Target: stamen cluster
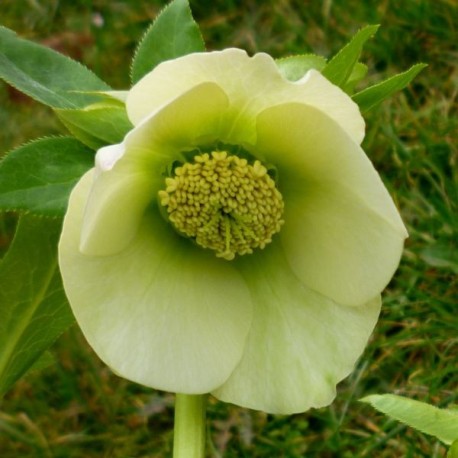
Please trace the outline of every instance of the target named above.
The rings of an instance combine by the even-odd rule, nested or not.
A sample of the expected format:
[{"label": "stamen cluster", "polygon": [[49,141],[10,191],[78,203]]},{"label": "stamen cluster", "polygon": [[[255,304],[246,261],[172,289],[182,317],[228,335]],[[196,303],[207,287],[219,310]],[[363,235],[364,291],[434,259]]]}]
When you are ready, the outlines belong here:
[{"label": "stamen cluster", "polygon": [[245,158],[229,154],[225,151],[215,151],[210,154],[206,153],[195,156],[193,163],[187,163],[175,169],[173,177],[165,178],[166,189],[159,191],[160,204],[167,209],[168,217],[178,231],[193,239],[198,245],[215,250],[218,257],[231,260],[237,255],[251,254],[255,248],[263,248],[272,241],[272,236],[279,231],[283,222],[282,217],[284,206],[283,199],[274,182],[263,165],[257,159],[251,166]]}]

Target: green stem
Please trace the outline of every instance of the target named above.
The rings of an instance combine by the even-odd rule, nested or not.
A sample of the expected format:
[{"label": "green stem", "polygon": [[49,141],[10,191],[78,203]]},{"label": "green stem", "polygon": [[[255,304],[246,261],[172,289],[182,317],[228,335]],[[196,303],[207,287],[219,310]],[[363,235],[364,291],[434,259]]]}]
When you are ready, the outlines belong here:
[{"label": "green stem", "polygon": [[173,451],[173,458],[205,458],[206,408],[206,395],[188,395],[176,393],[175,410],[174,440]]}]

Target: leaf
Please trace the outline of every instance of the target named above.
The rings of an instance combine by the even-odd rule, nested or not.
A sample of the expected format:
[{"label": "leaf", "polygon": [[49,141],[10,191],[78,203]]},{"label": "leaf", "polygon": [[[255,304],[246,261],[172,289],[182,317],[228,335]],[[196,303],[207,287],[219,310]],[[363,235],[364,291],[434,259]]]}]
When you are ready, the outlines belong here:
[{"label": "leaf", "polygon": [[447,458],[458,458],[458,440],[457,438],[452,444],[447,454]]},{"label": "leaf", "polygon": [[129,90],[111,90],[107,91],[79,91],[85,94],[93,95],[98,97],[98,103],[103,103],[107,105],[118,106],[124,106],[126,102]]},{"label": "leaf", "polygon": [[369,395],[360,401],[368,403],[381,412],[418,430],[426,434],[434,436],[446,444],[450,445],[454,440],[458,439],[458,411],[449,409],[440,409],[425,403],[400,396],[388,394],[382,395]]},{"label": "leaf", "polygon": [[424,262],[430,266],[441,268],[449,269],[458,275],[458,255],[457,250],[445,243],[438,242],[427,246],[427,247],[420,251],[420,256]]},{"label": "leaf", "polygon": [[4,27],[0,27],[0,77],[20,91],[46,105],[58,108],[81,108],[100,99],[96,94],[86,94],[79,91],[107,91],[111,88],[83,65],[51,49],[18,37],[14,32]]},{"label": "leaf", "polygon": [[129,91],[127,90],[112,90],[110,91],[98,92],[98,94],[103,96],[105,102],[109,102],[114,103],[119,102],[125,105]]},{"label": "leaf", "polygon": [[322,73],[327,79],[342,89],[352,73],[354,67],[358,61],[364,45],[368,39],[375,35],[380,25],[369,25],[358,31],[349,43],[345,46],[331,59],[323,70]]},{"label": "leaf", "polygon": [[1,318],[0,323],[0,396],[4,394],[39,358],[74,320],[63,291],[57,261],[57,243],[61,227],[61,220],[32,217],[24,214],[20,219],[15,237],[9,250],[0,264],[0,314]]},{"label": "leaf", "polygon": [[55,109],[56,114],[73,135],[91,148],[97,149],[105,145],[120,143],[124,137],[133,127],[127,116],[126,110],[124,105],[120,105],[101,103],[91,105],[83,109],[78,110],[66,109]]},{"label": "leaf", "polygon": [[66,120],[61,118],[57,112],[56,113],[61,121],[71,134],[83,144],[90,148],[92,151],[97,150],[105,144],[99,139],[93,136],[86,131],[73,124],[66,122]]},{"label": "leaf", "polygon": [[350,76],[343,89],[348,94],[353,93],[356,86],[366,75],[368,71],[368,67],[364,64],[358,61],[353,68],[353,70]]},{"label": "leaf", "polygon": [[146,32],[138,46],[132,63],[131,72],[131,79],[134,84],[161,62],[179,57],[195,52],[201,52],[205,51],[205,45],[199,27],[192,17],[192,13],[189,5],[188,0],[174,0],[163,9]]},{"label": "leaf", "polygon": [[353,100],[359,105],[360,109],[363,113],[373,108],[396,92],[403,89],[416,77],[419,72],[427,66],[427,64],[420,63],[413,66],[405,72],[396,75],[389,78],[384,81],[363,90],[353,95]]},{"label": "leaf", "polygon": [[0,210],[25,210],[39,215],[52,216],[63,216],[66,210],[69,193],[83,173],[92,167],[94,163],[94,152],[72,137],[57,137],[37,140],[16,149],[9,153],[0,163]]},{"label": "leaf", "polygon": [[54,355],[49,351],[45,351],[33,364],[28,370],[26,375],[28,375],[32,373],[40,371],[56,363],[56,359]]},{"label": "leaf", "polygon": [[326,60],[324,57],[312,54],[306,54],[302,55],[291,56],[275,60],[279,70],[283,77],[290,81],[296,81],[302,78],[306,74],[308,70],[313,69],[320,71],[326,66]]}]

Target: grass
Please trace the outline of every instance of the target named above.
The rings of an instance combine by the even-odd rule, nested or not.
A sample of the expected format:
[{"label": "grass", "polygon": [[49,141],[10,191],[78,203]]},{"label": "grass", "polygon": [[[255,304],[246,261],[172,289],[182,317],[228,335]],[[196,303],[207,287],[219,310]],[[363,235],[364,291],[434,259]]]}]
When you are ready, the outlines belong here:
[{"label": "grass", "polygon": [[[193,2],[193,9],[210,49],[237,46],[252,52],[267,51],[276,57],[305,51],[331,55],[361,26],[370,23],[382,23],[378,36],[367,45],[363,58],[369,65],[371,82],[403,70],[420,60],[430,65],[409,88],[367,115],[367,136],[363,145],[399,206],[410,233],[400,269],[385,293],[383,313],[370,343],[352,375],[339,385],[338,397],[330,407],[292,416],[272,416],[211,400],[209,405],[210,457],[318,457],[436,458],[445,456],[445,448],[432,438],[418,433],[384,417],[356,400],[367,394],[393,392],[442,406],[457,403],[458,371],[458,321],[456,309],[458,261],[457,236],[458,54],[455,47],[458,34],[458,5],[452,0],[394,2],[389,0],[363,2],[334,0],[306,4],[298,0],[236,2],[231,0]],[[76,326],[55,344],[56,364],[22,379],[0,404],[0,456],[4,458],[163,457],[171,454],[173,396],[149,390],[116,377],[102,364],[87,345]],[[59,49],[86,63],[114,87],[128,86],[128,64],[136,42],[163,2],[155,1],[23,1],[3,0],[1,22],[23,35]],[[0,150],[5,151],[31,138],[64,131],[50,111],[3,85],[0,89],[0,119],[3,126]],[[7,215],[0,228],[0,250],[6,249],[15,215]]]}]

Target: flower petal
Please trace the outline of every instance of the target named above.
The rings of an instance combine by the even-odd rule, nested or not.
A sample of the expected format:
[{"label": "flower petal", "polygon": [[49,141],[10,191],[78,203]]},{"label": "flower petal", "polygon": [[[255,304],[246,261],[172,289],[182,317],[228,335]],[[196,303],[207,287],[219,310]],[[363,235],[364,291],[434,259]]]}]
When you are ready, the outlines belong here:
[{"label": "flower petal", "polygon": [[[134,86],[129,93],[126,104],[128,115],[135,126],[151,113],[168,103],[178,95],[187,91],[195,85],[211,81],[219,85],[228,96],[233,110],[231,122],[225,123],[231,127],[222,141],[231,141],[231,133],[237,131],[239,142],[253,142],[253,130],[250,126],[259,112],[270,106],[283,102],[300,102],[314,106],[325,112],[343,127],[356,142],[360,143],[364,136],[364,121],[357,106],[348,95],[325,79],[318,71],[311,70],[300,81],[292,82],[285,80],[279,72],[274,60],[268,54],[260,53],[250,58],[245,51],[238,49],[227,49],[223,51],[192,54],[161,63]],[[242,139],[240,135],[244,130],[247,135]]]},{"label": "flower petal", "polygon": [[203,83],[182,94],[165,107],[154,113],[128,134],[122,144],[102,148],[97,154],[96,159],[97,171],[86,207],[80,245],[81,250],[84,254],[101,256],[113,254],[123,249],[135,235],[145,210],[156,198],[158,190],[163,186],[166,167],[175,160],[180,158],[184,148],[192,148],[212,135],[217,135],[221,117],[227,107],[228,101],[223,91],[215,83]]},{"label": "flower petal", "polygon": [[407,234],[399,214],[380,178],[362,149],[331,119],[318,110],[301,104],[282,104],[268,109],[258,117],[258,143],[255,150],[275,164],[278,170],[280,190],[285,200],[285,222],[280,234],[287,258],[296,275],[310,288],[340,303],[347,305],[359,305],[367,302],[382,291],[391,278],[399,263],[404,240]]},{"label": "flower petal", "polygon": [[118,160],[124,155],[125,151],[124,143],[118,144],[105,146],[99,149],[96,154],[95,160],[96,172],[97,170],[96,176],[104,171],[111,170]]},{"label": "flower petal", "polygon": [[360,112],[358,105],[344,92],[338,87],[331,83],[317,71],[313,69],[306,73],[304,77],[296,82],[299,87],[303,87],[307,89],[307,96],[302,99],[288,100],[284,102],[300,102],[316,108],[325,113],[340,125],[355,142],[359,144],[363,141],[365,133],[365,122]]},{"label": "flower petal", "polygon": [[157,182],[160,176],[156,177],[146,168],[135,162],[118,160],[112,169],[101,173],[94,178],[88,200],[85,207],[85,215],[81,233],[81,238],[79,248],[82,253],[94,256],[102,256],[120,251],[131,241],[137,231],[146,208],[153,198],[155,181]]},{"label": "flower petal", "polygon": [[356,361],[361,354],[376,323],[381,303],[379,296],[360,308],[342,306],[303,286],[290,269],[279,244],[273,244],[245,261],[241,268],[252,291],[254,308],[253,322],[242,360],[226,383],[211,393],[221,400],[250,408],[278,414],[290,414],[302,412],[312,407],[316,408],[326,406],[332,402],[336,394],[335,386],[353,370]]},{"label": "flower petal", "polygon": [[[212,143],[220,138],[224,116],[228,110],[229,103],[228,96],[221,87],[213,82],[203,82],[193,86],[190,86],[186,92],[179,92],[174,99],[167,100],[167,104],[161,106],[152,111],[126,136],[125,141],[128,155],[152,159],[157,162],[161,157],[163,163],[168,164],[172,161],[177,159],[182,152],[208,143]],[[144,94],[146,99],[149,94]]]},{"label": "flower petal", "polygon": [[65,289],[76,318],[89,343],[105,363],[123,377],[154,388],[183,393],[205,393],[222,384],[230,374],[240,359],[251,323],[252,311],[251,297],[244,280],[231,264],[218,259],[211,253],[194,246],[174,232],[158,213],[151,210],[146,214],[134,239],[124,251],[114,256],[100,257],[83,256],[79,251],[78,246],[84,208],[90,190],[93,172],[89,172],[80,181],[72,193],[59,246],[59,259]]}]

